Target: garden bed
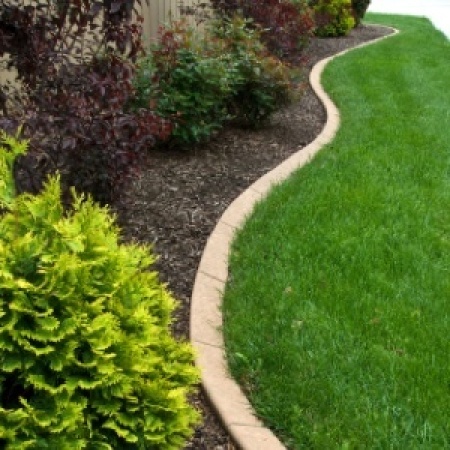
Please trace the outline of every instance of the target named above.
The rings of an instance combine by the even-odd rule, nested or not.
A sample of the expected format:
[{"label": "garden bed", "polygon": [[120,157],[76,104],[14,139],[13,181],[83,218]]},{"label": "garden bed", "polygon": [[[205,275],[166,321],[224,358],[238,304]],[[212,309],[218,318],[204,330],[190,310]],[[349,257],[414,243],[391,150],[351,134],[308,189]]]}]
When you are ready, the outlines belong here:
[{"label": "garden bed", "polygon": [[[173,328],[176,336],[187,339],[189,334],[190,297],[198,264],[206,241],[220,216],[231,202],[235,198],[253,182],[280,163],[290,155],[313,140],[320,132],[326,120],[324,108],[308,86],[300,100],[278,112],[266,126],[258,130],[253,130],[230,127],[222,131],[209,142],[190,149],[155,150],[150,153],[140,171],[140,175],[124,195],[120,205],[116,207],[125,239],[154,244],[154,250],[159,256],[157,268],[161,276],[180,303]],[[388,29],[363,24],[351,32],[348,36],[340,38],[313,39],[302,58],[306,60],[305,75],[317,61],[340,51],[389,33]],[[192,400],[203,412],[204,421],[197,429],[193,438],[186,448],[199,449],[230,449],[234,448],[227,433],[201,393]]]}]

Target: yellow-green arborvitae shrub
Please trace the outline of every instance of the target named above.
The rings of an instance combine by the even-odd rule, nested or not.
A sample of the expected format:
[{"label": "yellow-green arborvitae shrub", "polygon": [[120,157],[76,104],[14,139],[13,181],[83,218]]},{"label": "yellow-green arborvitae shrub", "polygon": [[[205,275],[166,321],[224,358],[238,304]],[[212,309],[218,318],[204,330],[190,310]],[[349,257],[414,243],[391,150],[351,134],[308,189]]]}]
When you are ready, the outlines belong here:
[{"label": "yellow-green arborvitae shrub", "polygon": [[334,37],[346,35],[355,27],[356,23],[353,13],[352,2],[351,0],[313,0],[312,5],[313,5],[314,15],[316,24],[315,35],[322,37]]},{"label": "yellow-green arborvitae shrub", "polygon": [[50,179],[41,194],[35,196],[30,194],[14,195],[12,168],[15,157],[26,150],[26,145],[2,135],[0,146],[0,447],[7,450],[38,449],[62,450],[91,449],[180,449],[198,420],[198,414],[186,399],[198,381],[191,345],[173,339],[169,327],[175,303],[155,272],[147,270],[155,261],[148,247],[120,244],[114,220],[107,210],[96,205],[93,201],[74,194],[73,210],[65,212],[60,201],[61,192],[58,177]]}]

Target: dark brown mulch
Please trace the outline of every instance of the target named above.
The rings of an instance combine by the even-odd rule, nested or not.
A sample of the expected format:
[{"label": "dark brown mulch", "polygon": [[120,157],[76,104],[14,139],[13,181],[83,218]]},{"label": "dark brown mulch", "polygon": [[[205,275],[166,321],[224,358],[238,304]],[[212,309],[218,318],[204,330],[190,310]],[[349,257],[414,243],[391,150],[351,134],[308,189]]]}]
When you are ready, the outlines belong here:
[{"label": "dark brown mulch", "polygon": [[[156,268],[180,303],[176,316],[174,327],[175,336],[188,339],[190,298],[196,272],[205,243],[219,218],[231,201],[257,179],[276,166],[290,155],[310,142],[319,134],[325,122],[325,114],[321,104],[308,86],[300,100],[278,112],[267,125],[258,130],[227,128],[209,142],[188,150],[155,151],[150,154],[139,177],[125,194],[123,202],[118,208],[119,222],[123,230],[125,239],[154,244],[154,250],[160,256]],[[193,438],[185,449],[228,450],[235,448],[202,392],[192,401],[203,413],[203,423],[197,428]],[[389,33],[388,29],[367,25],[363,25],[352,31],[348,37],[329,39],[313,39],[306,52],[305,76],[317,61],[347,48]]]}]

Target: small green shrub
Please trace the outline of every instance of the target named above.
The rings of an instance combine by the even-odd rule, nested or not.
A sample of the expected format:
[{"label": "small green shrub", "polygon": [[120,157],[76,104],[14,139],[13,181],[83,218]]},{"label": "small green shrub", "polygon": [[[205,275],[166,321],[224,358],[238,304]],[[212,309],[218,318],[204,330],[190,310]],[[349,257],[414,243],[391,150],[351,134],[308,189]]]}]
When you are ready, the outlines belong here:
[{"label": "small green shrub", "polygon": [[239,16],[235,16],[231,18],[224,18],[219,21],[212,23],[210,31],[211,35],[222,42],[222,52],[228,55],[230,73],[234,74],[232,78],[233,86],[233,91],[228,104],[230,115],[236,122],[246,126],[255,127],[264,122],[269,116],[283,105],[289,102],[294,92],[292,80],[294,73],[289,67],[276,57],[269,53],[261,40],[261,32],[256,28],[252,26],[252,22]]},{"label": "small green shrub", "polygon": [[206,139],[226,121],[232,119],[247,126],[256,126],[265,120],[277,109],[291,98],[293,84],[291,78],[294,72],[278,59],[270,54],[261,40],[261,33],[250,21],[238,16],[211,21],[202,39],[181,22],[175,22],[161,30],[159,43],[151,49],[150,54],[139,63],[138,75],[135,80],[136,96],[132,104],[133,108],[152,108],[162,117],[170,120],[175,124],[170,141],[174,143],[189,144]]},{"label": "small green shrub", "polygon": [[14,158],[25,151],[25,145],[3,136],[0,151],[0,198],[3,211],[0,224],[0,447],[8,450],[37,449],[73,450],[78,449],[179,449],[190,434],[198,413],[187,403],[187,397],[198,380],[191,347],[186,343],[177,342],[170,334],[169,326],[175,302],[159,281],[156,273],[147,270],[155,260],[147,247],[119,244],[118,231],[108,210],[74,194],[73,209],[66,214],[60,202],[61,190],[58,178],[49,179],[40,195],[23,194],[15,196],[11,173]]},{"label": "small green shrub", "polygon": [[171,142],[189,144],[201,141],[209,137],[214,131],[218,129],[227,118],[226,101],[231,92],[231,82],[226,58],[218,52],[206,51],[205,47],[198,41],[191,28],[187,27],[183,22],[176,22],[162,29],[160,35],[160,43],[152,49],[151,54],[140,62],[136,83],[137,95],[133,106],[149,108],[153,106],[161,117],[170,118],[174,125],[171,136]]},{"label": "small green shrub", "polygon": [[360,24],[370,4],[371,0],[352,0],[352,6],[356,23],[356,25]]},{"label": "small green shrub", "polygon": [[353,17],[353,13],[351,0],[313,0],[312,4],[314,11],[316,26],[315,35],[322,37],[334,37],[346,35],[355,25],[355,18]]},{"label": "small green shrub", "polygon": [[237,69],[242,78],[242,82],[237,84],[232,98],[229,107],[230,112],[237,122],[245,126],[254,127],[260,126],[276,111],[288,103],[292,97],[291,92],[292,85],[286,67],[278,59],[268,56],[261,58],[254,54],[251,54],[246,57],[236,60]]}]

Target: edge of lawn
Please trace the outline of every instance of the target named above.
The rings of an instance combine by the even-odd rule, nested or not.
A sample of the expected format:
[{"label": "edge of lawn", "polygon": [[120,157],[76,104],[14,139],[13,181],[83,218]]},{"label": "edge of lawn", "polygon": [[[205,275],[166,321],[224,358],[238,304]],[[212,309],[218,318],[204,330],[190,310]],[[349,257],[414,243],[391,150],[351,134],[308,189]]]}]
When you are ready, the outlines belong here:
[{"label": "edge of lawn", "polygon": [[321,85],[321,76],[324,69],[331,60],[353,50],[379,42],[398,33],[393,27],[385,27],[391,29],[393,33],[359,45],[322,60],[315,65],[310,74],[310,84],[326,109],[327,119],[325,126],[315,140],[295,153],[274,169],[259,179],[231,203],[217,223],[206,244],[197,272],[191,297],[190,338],[196,353],[196,364],[201,372],[201,380],[203,389],[235,443],[243,450],[286,449],[281,442],[256,416],[250,403],[239,386],[229,374],[222,331],[222,313],[221,309],[223,294],[228,276],[228,259],[235,232],[241,228],[251,213],[256,203],[264,199],[272,189],[286,179],[295,171],[310,162],[319,150],[332,141],[339,127],[340,117],[338,110]]}]

